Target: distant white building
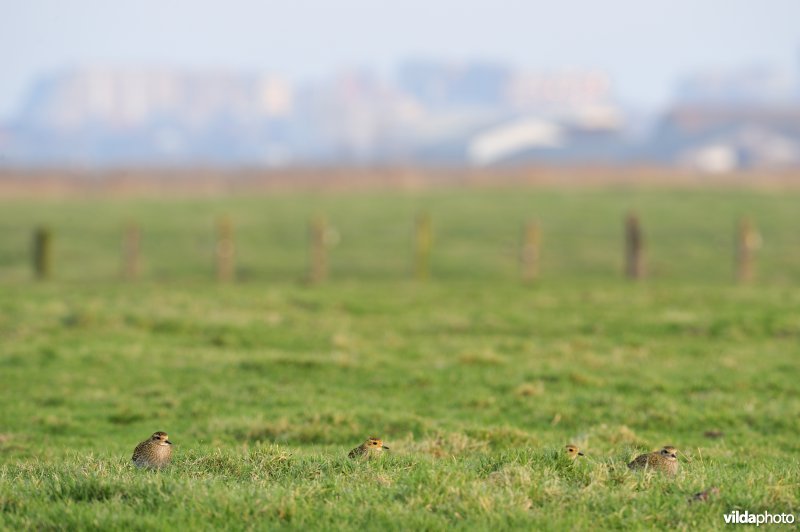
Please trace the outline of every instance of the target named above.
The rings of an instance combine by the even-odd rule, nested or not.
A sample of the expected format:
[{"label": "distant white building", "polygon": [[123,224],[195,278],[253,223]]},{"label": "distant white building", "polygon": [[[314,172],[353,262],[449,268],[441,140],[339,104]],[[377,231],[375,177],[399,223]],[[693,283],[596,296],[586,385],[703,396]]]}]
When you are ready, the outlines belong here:
[{"label": "distant white building", "polygon": [[688,106],[674,109],[665,116],[651,141],[652,157],[702,171],[718,173],[747,168],[787,168],[800,166],[800,106]]},{"label": "distant white building", "polygon": [[530,149],[557,148],[564,145],[565,137],[563,128],[556,123],[538,118],[525,118],[494,127],[477,135],[469,144],[468,151],[469,162],[478,165],[488,165],[502,161],[517,153]]}]

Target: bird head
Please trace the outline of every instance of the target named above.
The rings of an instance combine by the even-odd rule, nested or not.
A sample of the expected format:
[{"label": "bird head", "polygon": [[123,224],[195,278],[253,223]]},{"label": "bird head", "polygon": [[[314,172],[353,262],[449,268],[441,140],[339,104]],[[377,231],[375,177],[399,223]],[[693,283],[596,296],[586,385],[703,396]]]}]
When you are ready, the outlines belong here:
[{"label": "bird head", "polygon": [[674,462],[677,458],[677,449],[672,446],[666,446],[661,449],[659,454],[666,459]]},{"label": "bird head", "polygon": [[575,459],[578,456],[584,456],[584,453],[580,451],[578,447],[569,443],[565,448],[566,455],[571,459]]},{"label": "bird head", "polygon": [[383,441],[379,438],[375,437],[369,437],[364,444],[367,450],[375,450],[390,449],[383,445]]},{"label": "bird head", "polygon": [[154,433],[151,437],[151,441],[152,441],[159,445],[172,445],[172,442],[168,438],[168,433],[161,431],[159,431]]}]

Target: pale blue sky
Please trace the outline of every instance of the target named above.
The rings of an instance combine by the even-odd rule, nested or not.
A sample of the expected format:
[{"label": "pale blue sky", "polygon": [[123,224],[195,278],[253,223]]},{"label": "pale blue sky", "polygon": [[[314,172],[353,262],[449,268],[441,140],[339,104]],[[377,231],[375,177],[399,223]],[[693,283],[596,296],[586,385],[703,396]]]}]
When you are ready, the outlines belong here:
[{"label": "pale blue sky", "polygon": [[575,66],[608,70],[622,99],[641,105],[664,103],[679,75],[708,67],[766,64],[798,73],[800,63],[800,0],[552,0],[547,2],[516,0],[282,0],[228,0],[220,1],[184,0],[0,0],[0,117],[7,117],[19,102],[26,88],[38,75],[54,69],[89,64],[156,65],[242,69],[283,73],[295,80],[321,76],[340,67],[367,66],[386,72],[409,55],[457,60],[475,58],[502,60],[521,67],[540,69]]}]

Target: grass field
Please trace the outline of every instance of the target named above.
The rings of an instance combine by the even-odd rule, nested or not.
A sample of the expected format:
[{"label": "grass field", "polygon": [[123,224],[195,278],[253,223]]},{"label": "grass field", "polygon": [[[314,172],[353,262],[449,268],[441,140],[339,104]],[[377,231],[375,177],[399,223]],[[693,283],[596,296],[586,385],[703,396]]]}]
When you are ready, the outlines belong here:
[{"label": "grass field", "polygon": [[[797,385],[800,350],[800,194],[610,189],[593,191],[469,190],[419,193],[293,194],[212,200],[136,200],[5,203],[0,211],[0,527],[43,529],[349,529],[720,528],[729,510],[797,514],[800,507],[800,389]],[[331,282],[314,288],[303,284],[307,219],[324,212],[341,237],[331,252]],[[755,286],[732,285],[733,222],[742,213],[753,217],[763,236]],[[651,278],[637,286],[621,279],[622,215],[632,207],[642,214]],[[227,212],[236,224],[240,283],[224,286],[213,284],[213,219]],[[518,284],[516,256],[521,224],[530,216],[540,219],[544,237],[541,281],[531,287]],[[419,210],[431,212],[436,236],[430,283],[410,281],[411,223]],[[43,284],[30,281],[28,246],[32,227],[43,222],[55,229],[55,280]],[[166,430],[175,444],[173,465],[159,472],[135,470],[128,461],[135,445],[156,430]],[[119,283],[119,234],[128,219],[143,226],[144,278],[138,283]],[[637,454],[666,444],[680,448],[681,471],[676,478],[629,472],[624,464]],[[381,435],[392,451],[380,461],[353,462],[346,453],[370,434]],[[569,465],[556,452],[570,441],[579,444],[588,455]],[[692,493],[715,487],[721,492],[704,503],[688,503]]]}]

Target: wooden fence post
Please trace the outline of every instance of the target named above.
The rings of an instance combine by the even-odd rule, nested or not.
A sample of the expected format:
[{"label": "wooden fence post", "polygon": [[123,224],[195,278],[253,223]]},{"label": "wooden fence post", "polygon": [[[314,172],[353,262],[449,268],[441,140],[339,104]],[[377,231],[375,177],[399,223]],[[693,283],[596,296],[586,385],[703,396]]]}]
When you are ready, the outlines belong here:
[{"label": "wooden fence post", "polygon": [[327,279],[328,273],[327,244],[327,235],[328,231],[326,219],[322,216],[317,216],[310,221],[309,228],[309,266],[308,279],[311,284],[318,284],[323,282]]},{"label": "wooden fence post", "polygon": [[630,212],[625,219],[625,255],[626,275],[629,279],[638,280],[644,278],[644,255],[643,251],[644,243],[638,215],[634,212]]},{"label": "wooden fence post", "polygon": [[140,227],[135,223],[129,223],[126,227],[124,231],[122,246],[123,276],[126,280],[133,281],[139,278],[141,267],[140,255],[141,233]]},{"label": "wooden fence post", "polygon": [[736,278],[739,283],[748,283],[754,280],[755,275],[754,260],[755,250],[758,246],[759,236],[750,219],[746,217],[742,217],[738,222],[736,230],[736,250],[735,254],[736,268]]},{"label": "wooden fence post", "polygon": [[235,248],[232,222],[228,216],[224,216],[218,219],[217,224],[216,266],[217,280],[220,282],[230,282],[234,280],[235,274]]},{"label": "wooden fence post", "polygon": [[33,266],[35,278],[39,280],[46,280],[50,278],[52,274],[52,232],[49,227],[40,226],[35,230],[33,238]]},{"label": "wooden fence post", "polygon": [[535,221],[530,221],[524,225],[522,245],[521,248],[520,261],[522,281],[528,283],[533,282],[537,278],[539,271],[540,243],[540,229],[539,224]]},{"label": "wooden fence post", "polygon": [[430,276],[430,259],[433,242],[432,226],[430,215],[425,212],[418,214],[416,219],[415,236],[415,262],[414,266],[415,278],[418,280],[427,280]]}]

